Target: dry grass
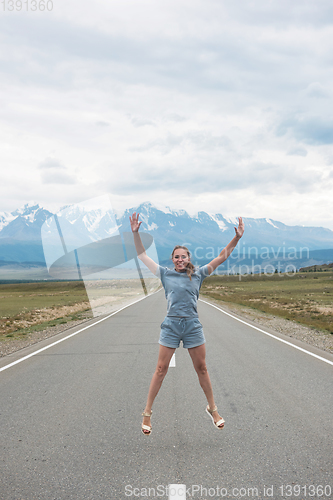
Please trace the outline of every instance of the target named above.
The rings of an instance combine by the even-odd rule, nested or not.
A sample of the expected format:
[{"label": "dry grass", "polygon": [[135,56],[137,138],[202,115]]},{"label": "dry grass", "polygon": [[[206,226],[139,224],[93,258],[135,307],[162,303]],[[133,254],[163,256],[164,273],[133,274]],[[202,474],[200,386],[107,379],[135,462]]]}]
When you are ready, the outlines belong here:
[{"label": "dry grass", "polygon": [[[91,306],[102,314],[108,311],[109,306],[123,302],[143,293],[140,279],[130,279],[114,280],[86,282],[89,298],[83,281],[57,282],[20,283],[0,284],[1,315],[0,320],[0,341],[9,341],[13,339],[22,339],[32,332],[42,330],[48,327],[76,320],[82,320],[93,317]],[[156,288],[155,280],[145,280],[149,292]]]},{"label": "dry grass", "polygon": [[200,292],[217,300],[253,307],[252,308],[304,324],[313,328],[320,329],[333,334],[333,271],[325,272],[297,273],[291,276],[284,274],[263,275],[231,276],[211,276],[204,281]]},{"label": "dry grass", "polygon": [[48,326],[54,326],[60,323],[65,323],[72,320],[88,318],[91,314],[90,307],[85,288],[82,282],[43,282],[39,283],[0,284],[0,291],[1,308],[0,327],[0,340],[23,337],[33,331],[42,329]]}]

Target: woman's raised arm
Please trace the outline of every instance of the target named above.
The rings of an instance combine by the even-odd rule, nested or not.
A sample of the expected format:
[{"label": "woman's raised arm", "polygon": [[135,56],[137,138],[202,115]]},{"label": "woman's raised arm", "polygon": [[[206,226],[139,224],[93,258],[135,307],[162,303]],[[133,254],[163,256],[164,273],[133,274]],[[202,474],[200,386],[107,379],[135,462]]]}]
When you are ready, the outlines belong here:
[{"label": "woman's raised arm", "polygon": [[239,221],[238,228],[234,227],[236,234],[229,244],[220,252],[219,256],[212,260],[208,265],[208,269],[209,275],[221,264],[228,258],[236,246],[238,242],[243,235],[244,231],[244,224],[241,217],[238,218]]},{"label": "woman's raised arm", "polygon": [[137,216],[135,211],[129,218],[130,220],[131,228],[133,233],[134,241],[138,257],[148,268],[151,272],[155,275],[158,265],[147,255],[139,234],[139,229],[142,221],[138,222],[139,214],[138,212]]}]

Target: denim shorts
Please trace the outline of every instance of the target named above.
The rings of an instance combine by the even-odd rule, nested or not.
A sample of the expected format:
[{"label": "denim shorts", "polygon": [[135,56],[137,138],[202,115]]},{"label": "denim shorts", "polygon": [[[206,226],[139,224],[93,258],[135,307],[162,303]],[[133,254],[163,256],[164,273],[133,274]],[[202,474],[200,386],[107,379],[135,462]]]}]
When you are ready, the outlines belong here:
[{"label": "denim shorts", "polygon": [[183,348],[192,348],[206,343],[203,331],[202,325],[197,317],[192,318],[174,317],[167,316],[161,324],[161,329],[159,343],[160,344],[167,347],[174,348],[179,347],[181,340],[183,343]]}]

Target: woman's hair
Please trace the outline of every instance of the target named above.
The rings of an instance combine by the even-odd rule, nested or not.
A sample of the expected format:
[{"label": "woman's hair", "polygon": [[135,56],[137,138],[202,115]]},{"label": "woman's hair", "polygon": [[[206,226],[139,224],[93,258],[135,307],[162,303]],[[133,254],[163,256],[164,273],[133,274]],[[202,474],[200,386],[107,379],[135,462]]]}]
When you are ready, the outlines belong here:
[{"label": "woman's hair", "polygon": [[[186,272],[190,279],[191,281],[191,276],[193,273],[195,268],[193,264],[189,261],[187,264],[186,268]],[[174,253],[175,251],[179,249],[184,249],[187,253],[190,260],[191,256],[190,253],[187,247],[179,245],[176,245],[173,250],[172,252],[172,256],[171,256],[173,259]]]}]

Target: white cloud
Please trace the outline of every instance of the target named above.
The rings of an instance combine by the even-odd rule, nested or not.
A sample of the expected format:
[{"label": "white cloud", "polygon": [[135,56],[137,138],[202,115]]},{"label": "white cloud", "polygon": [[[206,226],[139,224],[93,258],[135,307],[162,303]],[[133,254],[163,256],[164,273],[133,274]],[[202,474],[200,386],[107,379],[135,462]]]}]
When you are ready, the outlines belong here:
[{"label": "white cloud", "polygon": [[318,82],[311,82],[305,90],[305,95],[306,95],[311,98],[315,98],[326,99],[330,97],[330,91]]},{"label": "white cloud", "polygon": [[66,173],[50,172],[43,172],[41,176],[42,182],[44,184],[76,184],[76,181],[74,177]]},{"label": "white cloud", "polygon": [[[287,223],[299,216],[301,224],[322,224],[324,214],[333,214],[333,202],[327,194],[331,188],[333,127],[331,82],[333,77],[330,61],[333,47],[332,2],[303,0],[259,0],[255,2],[207,0],[170,0],[166,2],[128,0],[121,2],[67,0],[56,5],[52,13],[34,16],[5,14],[1,19],[0,71],[2,83],[0,129],[2,140],[0,159],[6,182],[1,191],[0,210],[12,210],[26,202],[26,192],[42,203],[69,204],[109,191],[119,205],[134,204],[143,200],[163,201],[173,207],[214,212],[242,212],[244,216],[267,217]],[[327,216],[327,225],[333,229],[333,217]]]},{"label": "white cloud", "polygon": [[297,139],[297,140],[306,144],[318,145],[333,144],[333,116],[326,116],[316,115],[312,116],[306,115],[295,115],[284,120],[278,125],[277,132],[278,135],[284,135],[289,133]]},{"label": "white cloud", "polygon": [[307,157],[307,150],[305,148],[301,147],[296,147],[291,149],[290,149],[287,154],[291,156],[296,155],[305,157],[306,155]]},{"label": "white cloud", "polygon": [[38,168],[43,169],[64,169],[67,168],[63,165],[62,165],[60,161],[54,158],[51,158],[49,157],[39,163]]}]

